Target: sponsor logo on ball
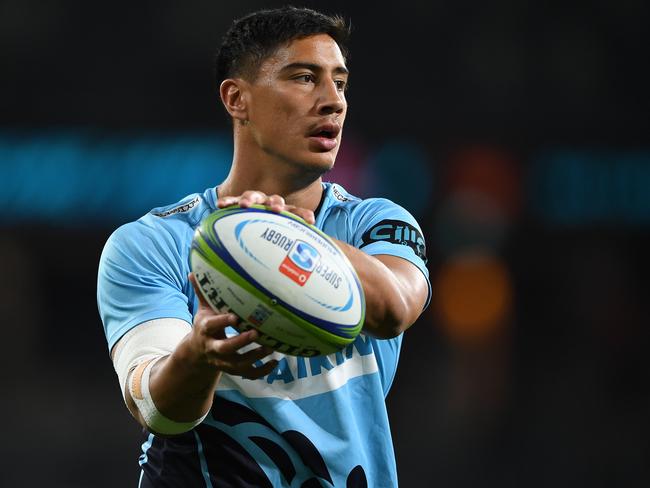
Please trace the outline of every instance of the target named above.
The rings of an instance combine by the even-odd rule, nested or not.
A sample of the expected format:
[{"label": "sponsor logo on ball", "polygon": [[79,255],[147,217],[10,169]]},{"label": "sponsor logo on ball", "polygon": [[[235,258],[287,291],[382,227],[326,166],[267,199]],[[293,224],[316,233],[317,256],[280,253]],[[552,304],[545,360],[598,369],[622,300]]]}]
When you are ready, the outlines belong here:
[{"label": "sponsor logo on ball", "polygon": [[320,253],[313,247],[305,242],[297,239],[286,256],[279,266],[279,271],[299,285],[303,287],[316,267],[320,259]]}]

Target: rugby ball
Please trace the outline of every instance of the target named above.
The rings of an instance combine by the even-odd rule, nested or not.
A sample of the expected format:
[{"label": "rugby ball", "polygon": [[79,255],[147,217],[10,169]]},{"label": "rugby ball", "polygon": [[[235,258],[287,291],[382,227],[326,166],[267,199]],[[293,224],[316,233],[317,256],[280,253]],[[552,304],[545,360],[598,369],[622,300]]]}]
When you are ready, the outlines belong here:
[{"label": "rugby ball", "polygon": [[214,310],[220,313],[233,312],[242,319],[237,328],[241,332],[255,327],[260,333],[258,342],[285,354],[310,357],[338,351],[353,341],[361,330],[365,315],[365,299],[360,281],[353,267],[345,255],[331,238],[296,215],[286,212],[276,213],[265,207],[256,205],[250,208],[230,207],[213,212],[202,221],[195,232],[190,253],[190,264],[202,294]]}]

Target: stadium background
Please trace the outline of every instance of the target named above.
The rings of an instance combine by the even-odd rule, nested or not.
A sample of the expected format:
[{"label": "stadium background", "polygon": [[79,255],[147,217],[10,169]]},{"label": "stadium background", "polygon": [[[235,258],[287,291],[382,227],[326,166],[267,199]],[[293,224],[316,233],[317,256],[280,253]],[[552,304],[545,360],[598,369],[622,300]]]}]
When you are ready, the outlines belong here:
[{"label": "stadium background", "polygon": [[[435,300],[407,335],[398,374],[388,400],[402,487],[479,487],[647,486],[650,482],[650,387],[647,277],[650,216],[650,163],[647,30],[648,4],[639,0],[548,2],[441,0],[437,2],[305,2],[301,4],[353,19],[350,108],[341,155],[332,178],[361,196],[383,195],[407,206],[425,229]],[[216,99],[211,64],[217,42],[233,18],[280,2],[110,2],[3,0],[0,4],[0,308],[4,336],[0,344],[3,384],[0,486],[104,487],[135,486],[140,432],[122,404],[95,306],[96,265],[103,243],[113,228],[147,211],[218,183],[227,171],[231,147],[228,123]]]}]

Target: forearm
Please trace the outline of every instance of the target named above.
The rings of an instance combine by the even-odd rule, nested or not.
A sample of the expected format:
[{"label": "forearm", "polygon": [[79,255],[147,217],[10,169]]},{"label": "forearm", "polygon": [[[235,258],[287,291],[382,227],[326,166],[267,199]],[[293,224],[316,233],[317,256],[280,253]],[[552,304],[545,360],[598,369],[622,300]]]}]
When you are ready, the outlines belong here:
[{"label": "forearm", "polygon": [[213,395],[221,374],[215,367],[199,359],[191,349],[190,344],[191,335],[188,335],[177,347],[172,354],[160,360],[153,368],[150,379],[150,389],[154,402],[162,414],[174,421],[183,422],[192,421],[205,415],[212,405]]},{"label": "forearm", "polygon": [[[238,320],[234,314],[218,314],[213,311],[203,297],[199,294],[199,307],[189,333],[186,322],[177,335],[165,333],[163,326],[170,321],[156,321],[138,326],[123,337],[114,348],[113,359],[124,390],[126,403],[133,416],[147,429],[159,434],[176,434],[188,431],[202,421],[212,405],[214,392],[222,373],[254,379],[267,375],[278,363],[272,360],[258,367],[258,362],[270,354],[271,349],[253,344],[260,337],[255,329],[228,338],[224,330]],[[192,274],[189,279],[195,287],[196,279]]]},{"label": "forearm", "polygon": [[409,327],[419,314],[414,315],[410,309],[408,300],[405,296],[402,284],[392,270],[381,261],[346,243],[337,240],[338,244],[351,262],[359,277],[363,287],[366,303],[366,316],[364,326],[365,331],[379,338],[391,338],[398,335]]},{"label": "forearm", "polygon": [[[184,338],[171,354],[156,361],[151,370],[148,383],[149,392],[157,410],[169,420],[181,423],[194,421],[204,416],[211,407],[214,393],[221,373],[214,367],[199,360],[190,345],[191,334]],[[126,403],[134,417],[145,428],[151,430],[151,427],[147,425],[131,394],[131,388],[126,388]],[[131,374],[138,374],[137,368]],[[129,383],[133,380],[129,376]]]}]

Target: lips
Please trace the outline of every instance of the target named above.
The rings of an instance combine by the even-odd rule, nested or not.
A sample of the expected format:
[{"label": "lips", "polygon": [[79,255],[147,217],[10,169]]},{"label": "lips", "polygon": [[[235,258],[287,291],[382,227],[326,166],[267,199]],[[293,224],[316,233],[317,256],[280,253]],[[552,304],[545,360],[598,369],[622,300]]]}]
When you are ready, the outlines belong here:
[{"label": "lips", "polygon": [[311,145],[315,150],[322,151],[328,151],[333,149],[338,145],[337,137],[341,130],[340,125],[330,122],[317,125],[308,132],[308,137],[310,140]]}]

